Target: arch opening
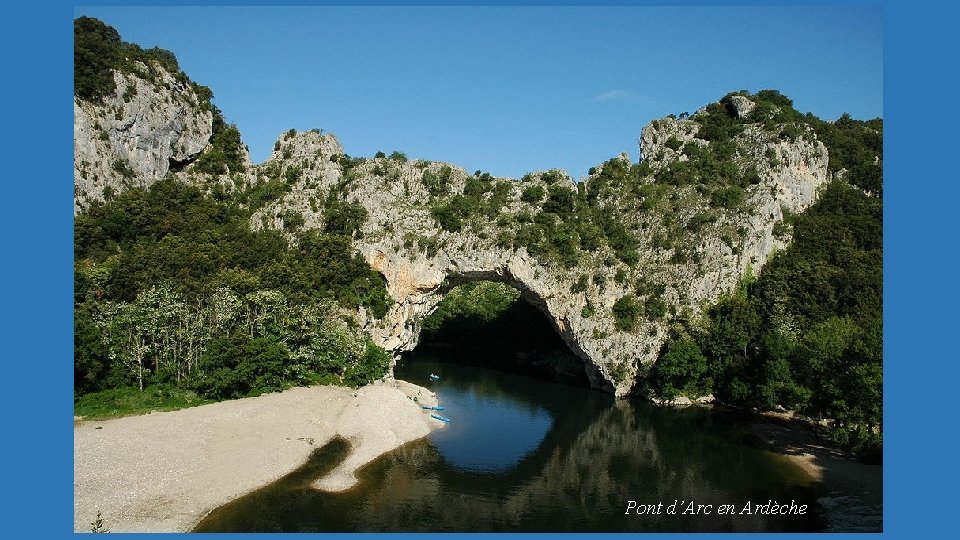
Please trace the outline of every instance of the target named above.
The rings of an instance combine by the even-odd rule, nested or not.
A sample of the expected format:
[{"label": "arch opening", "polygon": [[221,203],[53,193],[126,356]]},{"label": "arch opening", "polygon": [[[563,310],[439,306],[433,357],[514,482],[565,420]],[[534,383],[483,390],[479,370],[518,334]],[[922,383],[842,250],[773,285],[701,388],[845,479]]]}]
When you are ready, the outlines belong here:
[{"label": "arch opening", "polygon": [[570,347],[536,302],[535,295],[500,280],[462,278],[444,283],[437,295],[442,298],[420,323],[418,343],[415,348],[404,355],[403,362],[415,362],[418,357],[426,356],[443,361],[499,370],[574,386],[591,387],[586,364]]}]

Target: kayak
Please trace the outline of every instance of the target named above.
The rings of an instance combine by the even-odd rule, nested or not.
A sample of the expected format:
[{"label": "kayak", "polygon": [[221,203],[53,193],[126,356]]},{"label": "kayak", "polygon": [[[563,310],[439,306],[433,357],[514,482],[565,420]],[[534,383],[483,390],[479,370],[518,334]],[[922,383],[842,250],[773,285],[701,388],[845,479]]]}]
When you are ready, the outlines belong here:
[{"label": "kayak", "polygon": [[424,406],[421,408],[428,410],[435,410],[440,411],[445,410],[443,406],[438,405],[436,406]]},{"label": "kayak", "polygon": [[438,381],[440,377],[437,375],[431,373],[429,376],[430,379],[436,381],[437,379]]},{"label": "kayak", "polygon": [[439,415],[435,414],[431,414],[431,417],[440,421],[445,422],[450,422],[450,419],[446,417]]}]

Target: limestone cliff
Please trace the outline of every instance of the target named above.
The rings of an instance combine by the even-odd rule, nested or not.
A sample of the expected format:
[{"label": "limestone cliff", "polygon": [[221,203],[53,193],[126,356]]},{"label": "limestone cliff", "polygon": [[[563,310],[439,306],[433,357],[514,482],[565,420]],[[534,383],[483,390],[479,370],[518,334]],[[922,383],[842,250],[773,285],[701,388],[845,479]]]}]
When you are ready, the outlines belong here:
[{"label": "limestone cliff", "polygon": [[100,200],[131,187],[146,187],[175,169],[190,162],[208,146],[212,133],[213,113],[205,99],[198,95],[195,87],[182,77],[178,77],[158,64],[148,67],[140,62],[139,73],[151,73],[150,78],[134,72],[113,70],[116,92],[106,95],[101,102],[93,102],[74,97],[74,213],[78,212],[95,200]]}]

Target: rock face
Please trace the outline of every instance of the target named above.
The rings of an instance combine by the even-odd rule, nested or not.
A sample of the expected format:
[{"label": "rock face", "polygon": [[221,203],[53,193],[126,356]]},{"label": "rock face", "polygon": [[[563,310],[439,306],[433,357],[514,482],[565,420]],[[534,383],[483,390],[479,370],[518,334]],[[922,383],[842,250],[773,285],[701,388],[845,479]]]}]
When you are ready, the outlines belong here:
[{"label": "rock face", "polygon": [[106,96],[100,105],[74,98],[74,159],[75,213],[88,206],[92,200],[102,200],[111,193],[117,193],[129,187],[146,187],[165,176],[170,170],[191,161],[207,147],[211,138],[213,113],[201,105],[202,100],[188,83],[168,72],[157,64],[152,71],[157,74],[153,80],[118,71],[113,72],[117,90],[114,94]]},{"label": "rock face", "polygon": [[[818,188],[827,181],[827,151],[811,132],[795,140],[787,140],[750,123],[737,138],[737,163],[754,168],[757,176],[740,211],[712,212],[714,221],[684,240],[685,259],[675,256],[679,250],[658,246],[657,237],[706,213],[691,189],[676,189],[664,214],[645,216],[636,214],[617,185],[600,196],[603,207],[639,237],[639,261],[629,266],[612,259],[609,245],[588,254],[572,269],[502,239],[527,214],[539,212],[539,203],[524,202],[519,195],[528,187],[583,189],[568,178],[536,174],[524,181],[492,178],[493,185],[502,184],[509,193],[496,218],[486,217],[467,223],[458,231],[443,230],[431,210],[446,199],[431,193],[431,182],[448,174],[450,194],[463,194],[472,174],[445,163],[374,158],[346,167],[334,162],[342,149],[333,135],[313,133],[287,134],[265,167],[300,168],[302,175],[289,193],[253,216],[251,226],[281,228],[284,214],[292,211],[303,215],[306,228],[322,228],[324,216],[317,203],[332,192],[363,206],[370,215],[356,244],[371,266],[386,278],[388,292],[395,303],[381,320],[360,312],[360,321],[378,344],[395,353],[416,347],[422,322],[451,288],[466,281],[481,280],[501,281],[520,289],[524,298],[543,312],[576,355],[582,359],[593,387],[624,395],[631,391],[635,375],[655,360],[666,336],[670,315],[643,314],[632,329],[619,329],[612,310],[619,298],[636,294],[636,282],[651,283],[671,314],[697,315],[703,307],[734,287],[749,268],[756,272],[784,242],[773,233],[786,212],[800,212],[815,201]],[[697,116],[686,120],[662,119],[645,128],[642,135],[643,153],[652,173],[641,182],[656,185],[658,174],[687,157],[671,139],[707,148],[712,143],[697,138]],[[603,175],[603,168],[618,165],[612,159],[586,181],[586,190]]]},{"label": "rock face", "polygon": [[739,95],[733,95],[729,98],[738,119],[743,119],[748,117],[755,107],[755,103],[745,96]]}]

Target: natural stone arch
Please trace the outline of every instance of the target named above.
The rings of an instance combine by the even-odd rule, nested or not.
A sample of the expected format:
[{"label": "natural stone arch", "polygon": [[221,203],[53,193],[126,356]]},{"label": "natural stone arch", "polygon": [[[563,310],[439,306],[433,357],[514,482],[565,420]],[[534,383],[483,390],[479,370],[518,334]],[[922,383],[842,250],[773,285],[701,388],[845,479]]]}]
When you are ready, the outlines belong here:
[{"label": "natural stone arch", "polygon": [[393,260],[389,254],[375,249],[368,257],[371,266],[386,278],[390,295],[395,301],[387,315],[367,328],[376,342],[388,350],[396,352],[413,350],[419,342],[423,321],[437,306],[450,291],[462,284],[479,281],[500,282],[517,289],[524,300],[542,312],[571,352],[583,362],[584,372],[593,388],[615,393],[615,386],[592,359],[590,353],[584,350],[576,332],[571,328],[566,312],[569,306],[551,291],[550,284],[533,270],[529,256],[512,256],[495,265],[483,265],[484,261],[461,259],[452,260],[444,269],[430,264],[418,265],[406,260]]},{"label": "natural stone arch", "polygon": [[[422,320],[439,302],[450,280],[490,279],[511,284],[546,315],[572,352],[584,360],[592,386],[623,396],[631,392],[639,373],[655,362],[668,333],[672,316],[696,317],[704,307],[732,290],[747,271],[758,272],[773,252],[784,247],[788,238],[775,231],[789,213],[799,213],[815,202],[819,188],[828,181],[826,149],[809,126],[800,138],[782,138],[779,128],[749,122],[735,139],[737,167],[750,168],[753,178],[739,209],[714,209],[689,186],[660,183],[657,179],[674,163],[690,159],[681,150],[688,145],[707,148],[712,142],[698,138],[698,113],[687,119],[663,118],[645,127],[640,138],[646,171],[641,181],[603,175],[607,166],[622,170],[633,166],[625,154],[595,168],[588,179],[578,183],[563,174],[534,173],[522,180],[487,177],[482,181],[504,186],[508,195],[494,215],[475,217],[461,227],[442,227],[435,210],[482,177],[446,163],[378,157],[361,160],[342,159],[343,149],[335,136],[317,131],[283,134],[270,160],[247,173],[254,179],[263,168],[282,173],[294,167],[298,177],[286,195],[253,214],[250,226],[283,229],[285,215],[300,213],[305,228],[323,228],[325,218],[318,202],[331,195],[364,208],[368,216],[353,244],[373,268],[383,275],[393,304],[382,319],[360,310],[358,320],[377,344],[394,353],[414,349]],[[534,256],[522,245],[498,240],[521,222],[520,216],[546,212],[543,201],[530,201],[520,193],[536,185],[546,191],[559,187],[582,194],[599,190],[597,211],[630,229],[637,243],[636,259],[627,265],[608,243],[582,253],[582,257],[572,268],[546,256]],[[642,214],[629,182],[657,185],[679,201],[696,201],[652,216]],[[640,316],[628,329],[618,325],[612,309],[621,298],[654,298],[662,308]],[[713,216],[707,225],[684,233],[682,249],[696,257],[675,257],[679,249],[660,246],[655,237],[671,227],[685,229],[705,213]],[[437,194],[435,180],[443,177],[445,194]],[[653,284],[655,292],[641,291],[640,283]]]}]

